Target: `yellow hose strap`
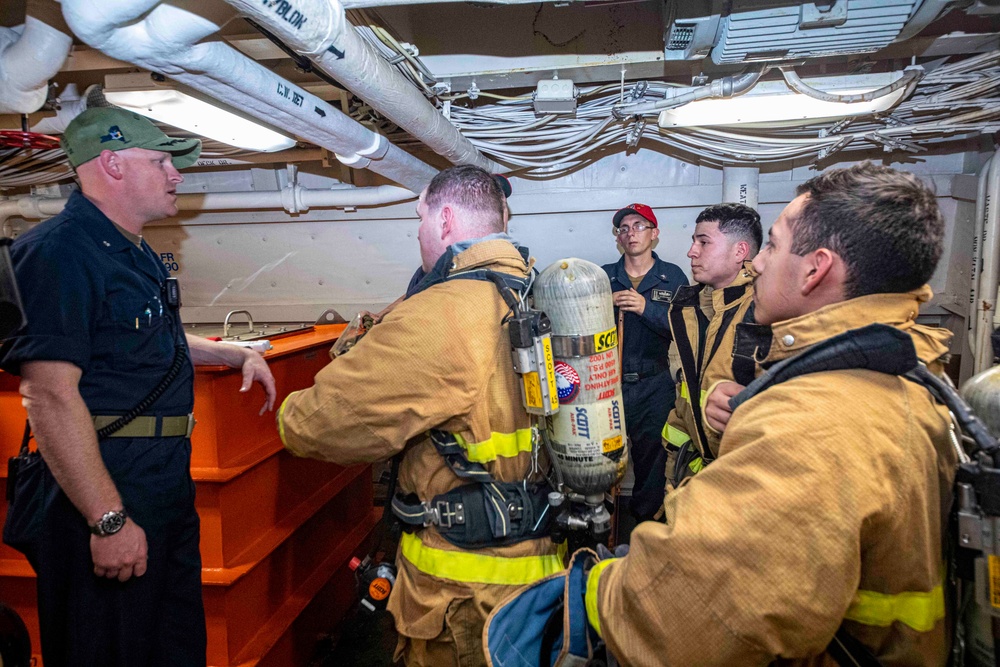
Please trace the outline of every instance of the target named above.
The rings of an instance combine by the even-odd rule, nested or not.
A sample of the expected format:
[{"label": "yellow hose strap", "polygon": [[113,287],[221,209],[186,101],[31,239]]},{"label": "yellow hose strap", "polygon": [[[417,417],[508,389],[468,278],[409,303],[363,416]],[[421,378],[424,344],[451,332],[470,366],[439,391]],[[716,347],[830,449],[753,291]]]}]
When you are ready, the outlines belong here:
[{"label": "yellow hose strap", "polygon": [[615,558],[610,558],[601,561],[593,566],[588,575],[585,598],[585,603],[588,620],[599,636],[603,636],[601,632],[598,610],[598,591],[600,575],[607,566],[619,559]]},{"label": "yellow hose strap", "polygon": [[688,466],[692,473],[696,474],[700,472],[704,467],[704,461],[702,457],[697,457],[690,461]]},{"label": "yellow hose strap", "polygon": [[493,432],[488,440],[476,443],[470,443],[457,433],[455,436],[456,440],[466,451],[468,459],[473,462],[482,463],[493,461],[499,457],[508,458],[515,458],[519,453],[532,451],[533,440],[531,428],[519,429],[513,433],[501,433]]},{"label": "yellow hose strap", "polygon": [[276,418],[279,436],[283,445],[288,449],[288,445],[285,434],[284,419],[284,412],[289,400],[296,392],[291,392],[284,400],[279,408]]},{"label": "yellow hose strap", "polygon": [[681,447],[682,446],[691,439],[686,433],[668,424],[665,424],[661,434],[662,438],[671,444],[677,447]]},{"label": "yellow hose strap", "polygon": [[909,591],[894,595],[862,590],[857,591],[854,598],[845,615],[845,619],[872,626],[887,627],[895,622],[899,622],[919,632],[929,632],[945,615],[945,603],[942,585],[939,585],[929,592],[919,592]]},{"label": "yellow hose strap", "polygon": [[403,532],[401,539],[401,554],[423,573],[443,579],[466,583],[506,585],[526,585],[564,569],[565,543],[560,545],[556,554],[509,558],[483,555],[472,551],[447,551],[426,546],[415,533]]}]

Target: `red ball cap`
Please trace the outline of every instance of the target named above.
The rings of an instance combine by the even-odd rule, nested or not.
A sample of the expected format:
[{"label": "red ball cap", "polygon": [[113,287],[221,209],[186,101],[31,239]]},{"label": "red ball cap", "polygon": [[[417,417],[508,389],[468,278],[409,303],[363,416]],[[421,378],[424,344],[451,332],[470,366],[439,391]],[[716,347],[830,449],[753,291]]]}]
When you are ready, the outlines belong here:
[{"label": "red ball cap", "polygon": [[644,218],[651,223],[654,228],[658,228],[658,223],[652,209],[647,205],[638,203],[634,203],[617,211],[614,216],[613,221],[615,228],[619,227],[622,219],[628,215],[633,214],[637,214]]}]

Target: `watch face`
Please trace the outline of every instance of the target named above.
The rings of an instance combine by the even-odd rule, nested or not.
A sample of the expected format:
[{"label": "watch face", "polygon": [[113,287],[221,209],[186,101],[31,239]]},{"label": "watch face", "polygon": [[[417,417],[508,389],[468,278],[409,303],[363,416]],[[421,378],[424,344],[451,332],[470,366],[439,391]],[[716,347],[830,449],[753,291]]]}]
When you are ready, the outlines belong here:
[{"label": "watch face", "polygon": [[124,513],[116,512],[110,512],[101,518],[100,526],[104,534],[109,535],[114,534],[121,530],[124,525],[126,518]]}]

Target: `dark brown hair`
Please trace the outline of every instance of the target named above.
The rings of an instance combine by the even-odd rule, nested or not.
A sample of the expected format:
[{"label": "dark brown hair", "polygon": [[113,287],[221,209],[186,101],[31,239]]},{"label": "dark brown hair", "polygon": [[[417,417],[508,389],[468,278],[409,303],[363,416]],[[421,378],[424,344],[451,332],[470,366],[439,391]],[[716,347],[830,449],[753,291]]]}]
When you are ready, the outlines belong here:
[{"label": "dark brown hair", "polygon": [[878,293],[905,292],[918,288],[929,281],[943,253],[944,222],[934,194],[924,183],[911,174],[866,162],[851,167],[830,170],[800,185],[797,192],[808,196],[796,219],[790,221],[792,236],[791,253],[804,255],[819,248],[826,248],[838,254],[846,264],[847,272],[845,295],[849,298]]},{"label": "dark brown hair", "polygon": [[762,231],[760,216],[756,210],[743,204],[735,203],[720,203],[706,208],[697,216],[696,223],[707,222],[718,222],[718,229],[731,240],[742,240],[750,243],[750,252],[747,259],[752,259],[760,249],[762,241]]}]

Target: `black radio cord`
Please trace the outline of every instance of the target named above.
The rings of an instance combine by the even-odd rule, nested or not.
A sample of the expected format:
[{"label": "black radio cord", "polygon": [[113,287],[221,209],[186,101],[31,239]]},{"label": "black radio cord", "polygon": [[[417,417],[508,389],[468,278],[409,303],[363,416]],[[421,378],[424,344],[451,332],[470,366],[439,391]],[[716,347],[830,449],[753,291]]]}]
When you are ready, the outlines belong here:
[{"label": "black radio cord", "polygon": [[97,435],[98,439],[106,438],[126,426],[148,409],[154,402],[160,398],[179,373],[187,359],[185,343],[175,345],[175,354],[172,365],[156,387],[143,399],[129,411],[111,423],[98,430]]}]

